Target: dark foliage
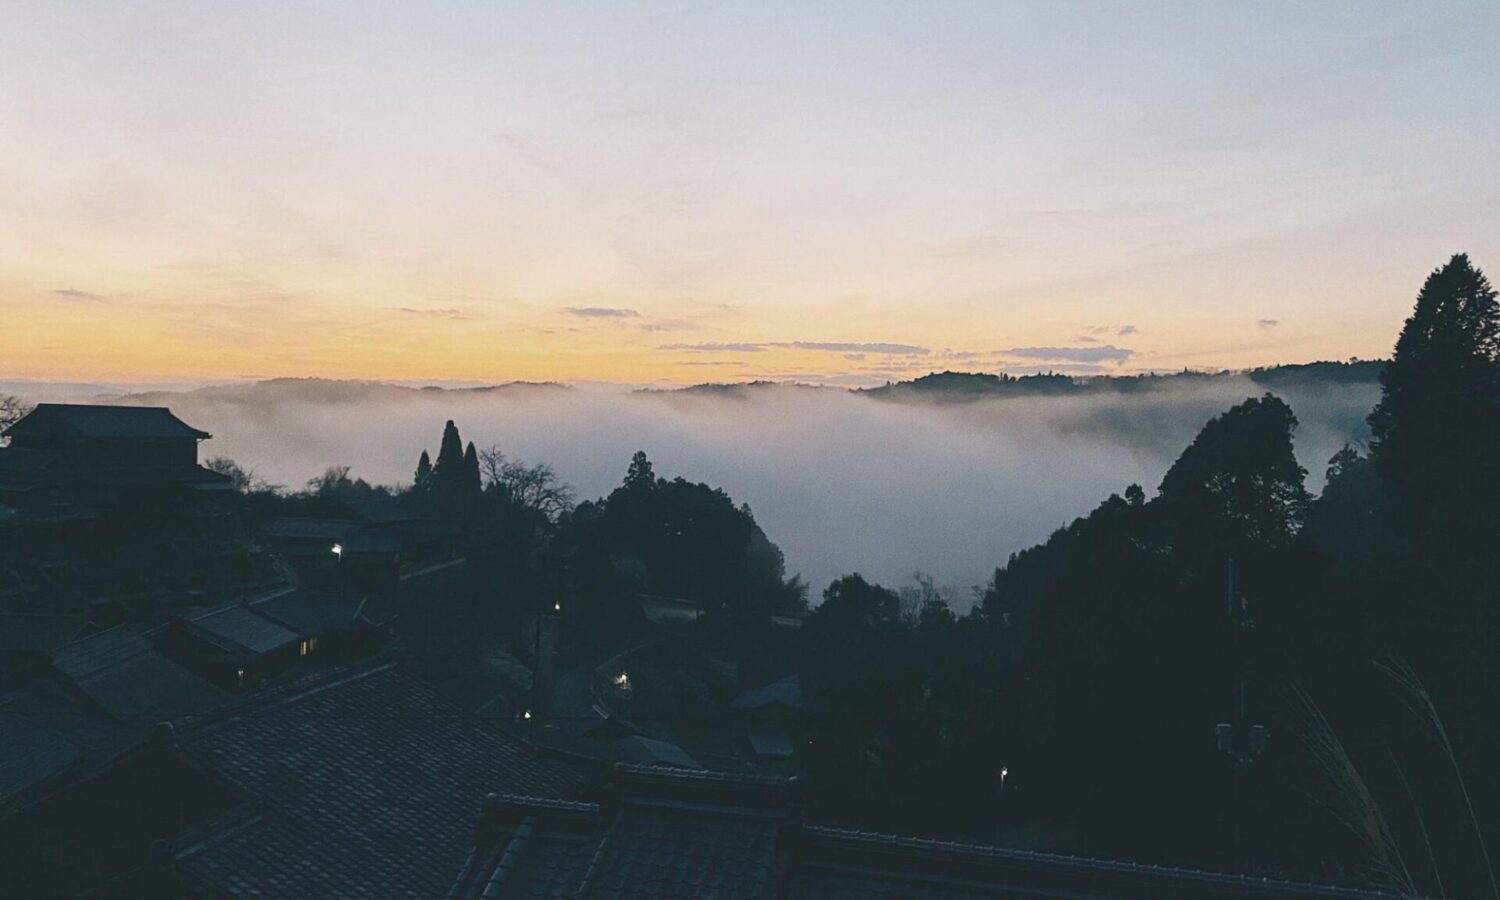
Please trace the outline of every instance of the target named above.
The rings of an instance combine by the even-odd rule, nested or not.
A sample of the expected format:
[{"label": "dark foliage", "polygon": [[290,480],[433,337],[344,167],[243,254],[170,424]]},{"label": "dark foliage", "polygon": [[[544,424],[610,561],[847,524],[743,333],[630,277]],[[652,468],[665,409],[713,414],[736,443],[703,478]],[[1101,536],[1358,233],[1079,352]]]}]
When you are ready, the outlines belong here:
[{"label": "dark foliage", "polygon": [[623,483],[606,498],[583,504],[563,519],[563,542],[576,550],[574,573],[583,602],[600,613],[599,623],[618,621],[636,594],[665,596],[693,602],[716,627],[731,628],[734,624],[767,619],[773,613],[799,610],[803,603],[801,582],[786,577],[783,555],[758,526],[748,506],[737,506],[723,490],[685,480],[658,478],[644,452],[635,453]]},{"label": "dark foliage", "polygon": [[[1293,452],[1295,414],[1273,394],[1250,399],[1208,422],[1163,479],[1155,499],[1135,484],[1000,568],[975,613],[958,620],[936,608],[903,611],[897,594],[851,575],[832,584],[806,626],[803,670],[809,716],[804,762],[825,808],[872,820],[974,827],[1016,816],[1066,823],[1087,853],[1351,883],[1448,896],[1499,896],[1485,840],[1500,834],[1500,781],[1490,764],[1500,749],[1500,553],[1500,314],[1489,281],[1461,254],[1428,277],[1389,364],[1354,362],[1251,372],[1267,388],[1304,379],[1361,380],[1381,371],[1382,400],[1371,416],[1371,454],[1347,446],[1329,461],[1324,493],[1313,498]],[[987,393],[1021,389],[1017,381],[945,374],[899,390]],[[997,795],[999,764],[1011,771],[1006,795]]]}]

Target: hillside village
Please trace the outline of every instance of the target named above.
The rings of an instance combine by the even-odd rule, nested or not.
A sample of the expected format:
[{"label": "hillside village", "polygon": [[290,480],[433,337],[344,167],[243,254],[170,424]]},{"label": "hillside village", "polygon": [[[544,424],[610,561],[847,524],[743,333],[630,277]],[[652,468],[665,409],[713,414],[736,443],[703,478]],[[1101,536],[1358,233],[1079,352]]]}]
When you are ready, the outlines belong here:
[{"label": "hillside village", "polygon": [[[293,496],[267,491],[223,459],[199,460],[209,436],[160,407],[41,404],[6,429],[0,464],[0,869],[21,875],[19,896],[708,896],[988,896],[1018,888],[1093,897],[1374,895],[1059,856],[1055,838],[1019,837],[1000,850],[987,841],[913,840],[807,821],[795,746],[805,740],[796,654],[804,619],[801,585],[785,581],[774,546],[726,500],[723,519],[764,550],[754,607],[706,604],[629,574],[643,564],[575,540],[564,560],[553,542],[555,510],[508,494],[500,467],[483,484],[476,452],[449,422],[434,463],[424,450],[411,490],[376,489],[335,469]],[[714,502],[716,492],[657,480],[638,453],[614,509],[637,492],[672,489]],[[603,611],[583,595],[593,578],[628,600]],[[682,570],[677,585],[715,584],[722,573]]]}]

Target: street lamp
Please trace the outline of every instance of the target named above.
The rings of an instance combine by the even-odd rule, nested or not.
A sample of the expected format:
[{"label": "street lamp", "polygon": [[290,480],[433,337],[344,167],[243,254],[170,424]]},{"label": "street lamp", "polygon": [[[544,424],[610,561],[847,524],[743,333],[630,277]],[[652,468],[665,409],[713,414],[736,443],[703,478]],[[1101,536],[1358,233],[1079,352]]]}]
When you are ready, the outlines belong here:
[{"label": "street lamp", "polygon": [[331,551],[335,556],[337,560],[339,594],[342,596],[344,592],[344,578],[342,560],[344,549],[341,543],[334,543],[331,548]]}]

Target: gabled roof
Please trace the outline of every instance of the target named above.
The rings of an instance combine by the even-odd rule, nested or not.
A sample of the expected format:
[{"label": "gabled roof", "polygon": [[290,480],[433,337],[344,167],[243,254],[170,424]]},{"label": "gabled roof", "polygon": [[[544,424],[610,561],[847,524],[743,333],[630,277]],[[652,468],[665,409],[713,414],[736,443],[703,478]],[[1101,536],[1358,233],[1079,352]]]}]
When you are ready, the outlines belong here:
[{"label": "gabled roof", "polygon": [[152,650],[77,682],[78,688],[113,717],[121,721],[144,722],[164,721],[207,712],[232,700],[229,695]]},{"label": "gabled roof", "polygon": [[362,616],[365,600],[362,595],[351,593],[313,591],[296,589],[251,602],[250,608],[304,634],[319,635],[332,631],[351,629],[363,625],[379,624]]},{"label": "gabled roof", "polygon": [[298,641],[301,635],[279,622],[251,608],[237,604],[230,604],[189,619],[191,625],[219,643],[229,643],[232,649],[240,648],[255,654],[268,653]]},{"label": "gabled roof", "polygon": [[209,433],[188,426],[164,407],[147,407],[41,403],[29,414],[16,422],[3,432],[6,436],[22,436],[32,434],[45,434],[57,430],[79,437],[97,438],[116,437],[151,438],[182,438],[205,439],[212,437]]},{"label": "gabled roof", "polygon": [[229,696],[161,655],[140,635],[120,626],[60,647],[52,653],[51,664],[63,678],[111,717],[120,721],[162,721],[206,712],[227,702]]}]

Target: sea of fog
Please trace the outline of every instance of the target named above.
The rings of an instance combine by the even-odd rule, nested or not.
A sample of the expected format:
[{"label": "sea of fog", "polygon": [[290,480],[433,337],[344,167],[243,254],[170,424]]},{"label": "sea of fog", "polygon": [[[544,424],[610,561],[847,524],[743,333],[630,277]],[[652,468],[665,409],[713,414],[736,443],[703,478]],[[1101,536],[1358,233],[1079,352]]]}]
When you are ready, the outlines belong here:
[{"label": "sea of fog", "polygon": [[[151,399],[169,404],[189,423],[214,433],[201,455],[228,455],[270,482],[296,487],[331,464],[350,464],[354,475],[379,483],[409,482],[420,451],[435,453],[445,419],[455,419],[465,441],[500,446],[511,458],[549,462],[582,499],[603,496],[621,481],[634,451],[646,450],[658,475],[708,482],[751,506],[759,523],[786,554],[789,571],[802,573],[817,595],[832,578],[855,571],[890,585],[905,584],[920,570],[964,599],[1015,551],[1030,545],[1134,481],[1150,493],[1207,418],[1265,390],[1247,380],[1224,379],[1132,396],[1043,397],[932,405],[883,401],[838,390],[779,387],[752,390],[742,397],[629,393],[592,388],[503,390],[487,394],[410,390],[397,397],[327,397],[316,391],[198,391]],[[1378,397],[1375,386],[1329,386],[1281,391],[1300,419],[1295,446],[1313,489],[1319,489],[1327,459],[1345,442],[1364,438],[1364,417]]]}]

